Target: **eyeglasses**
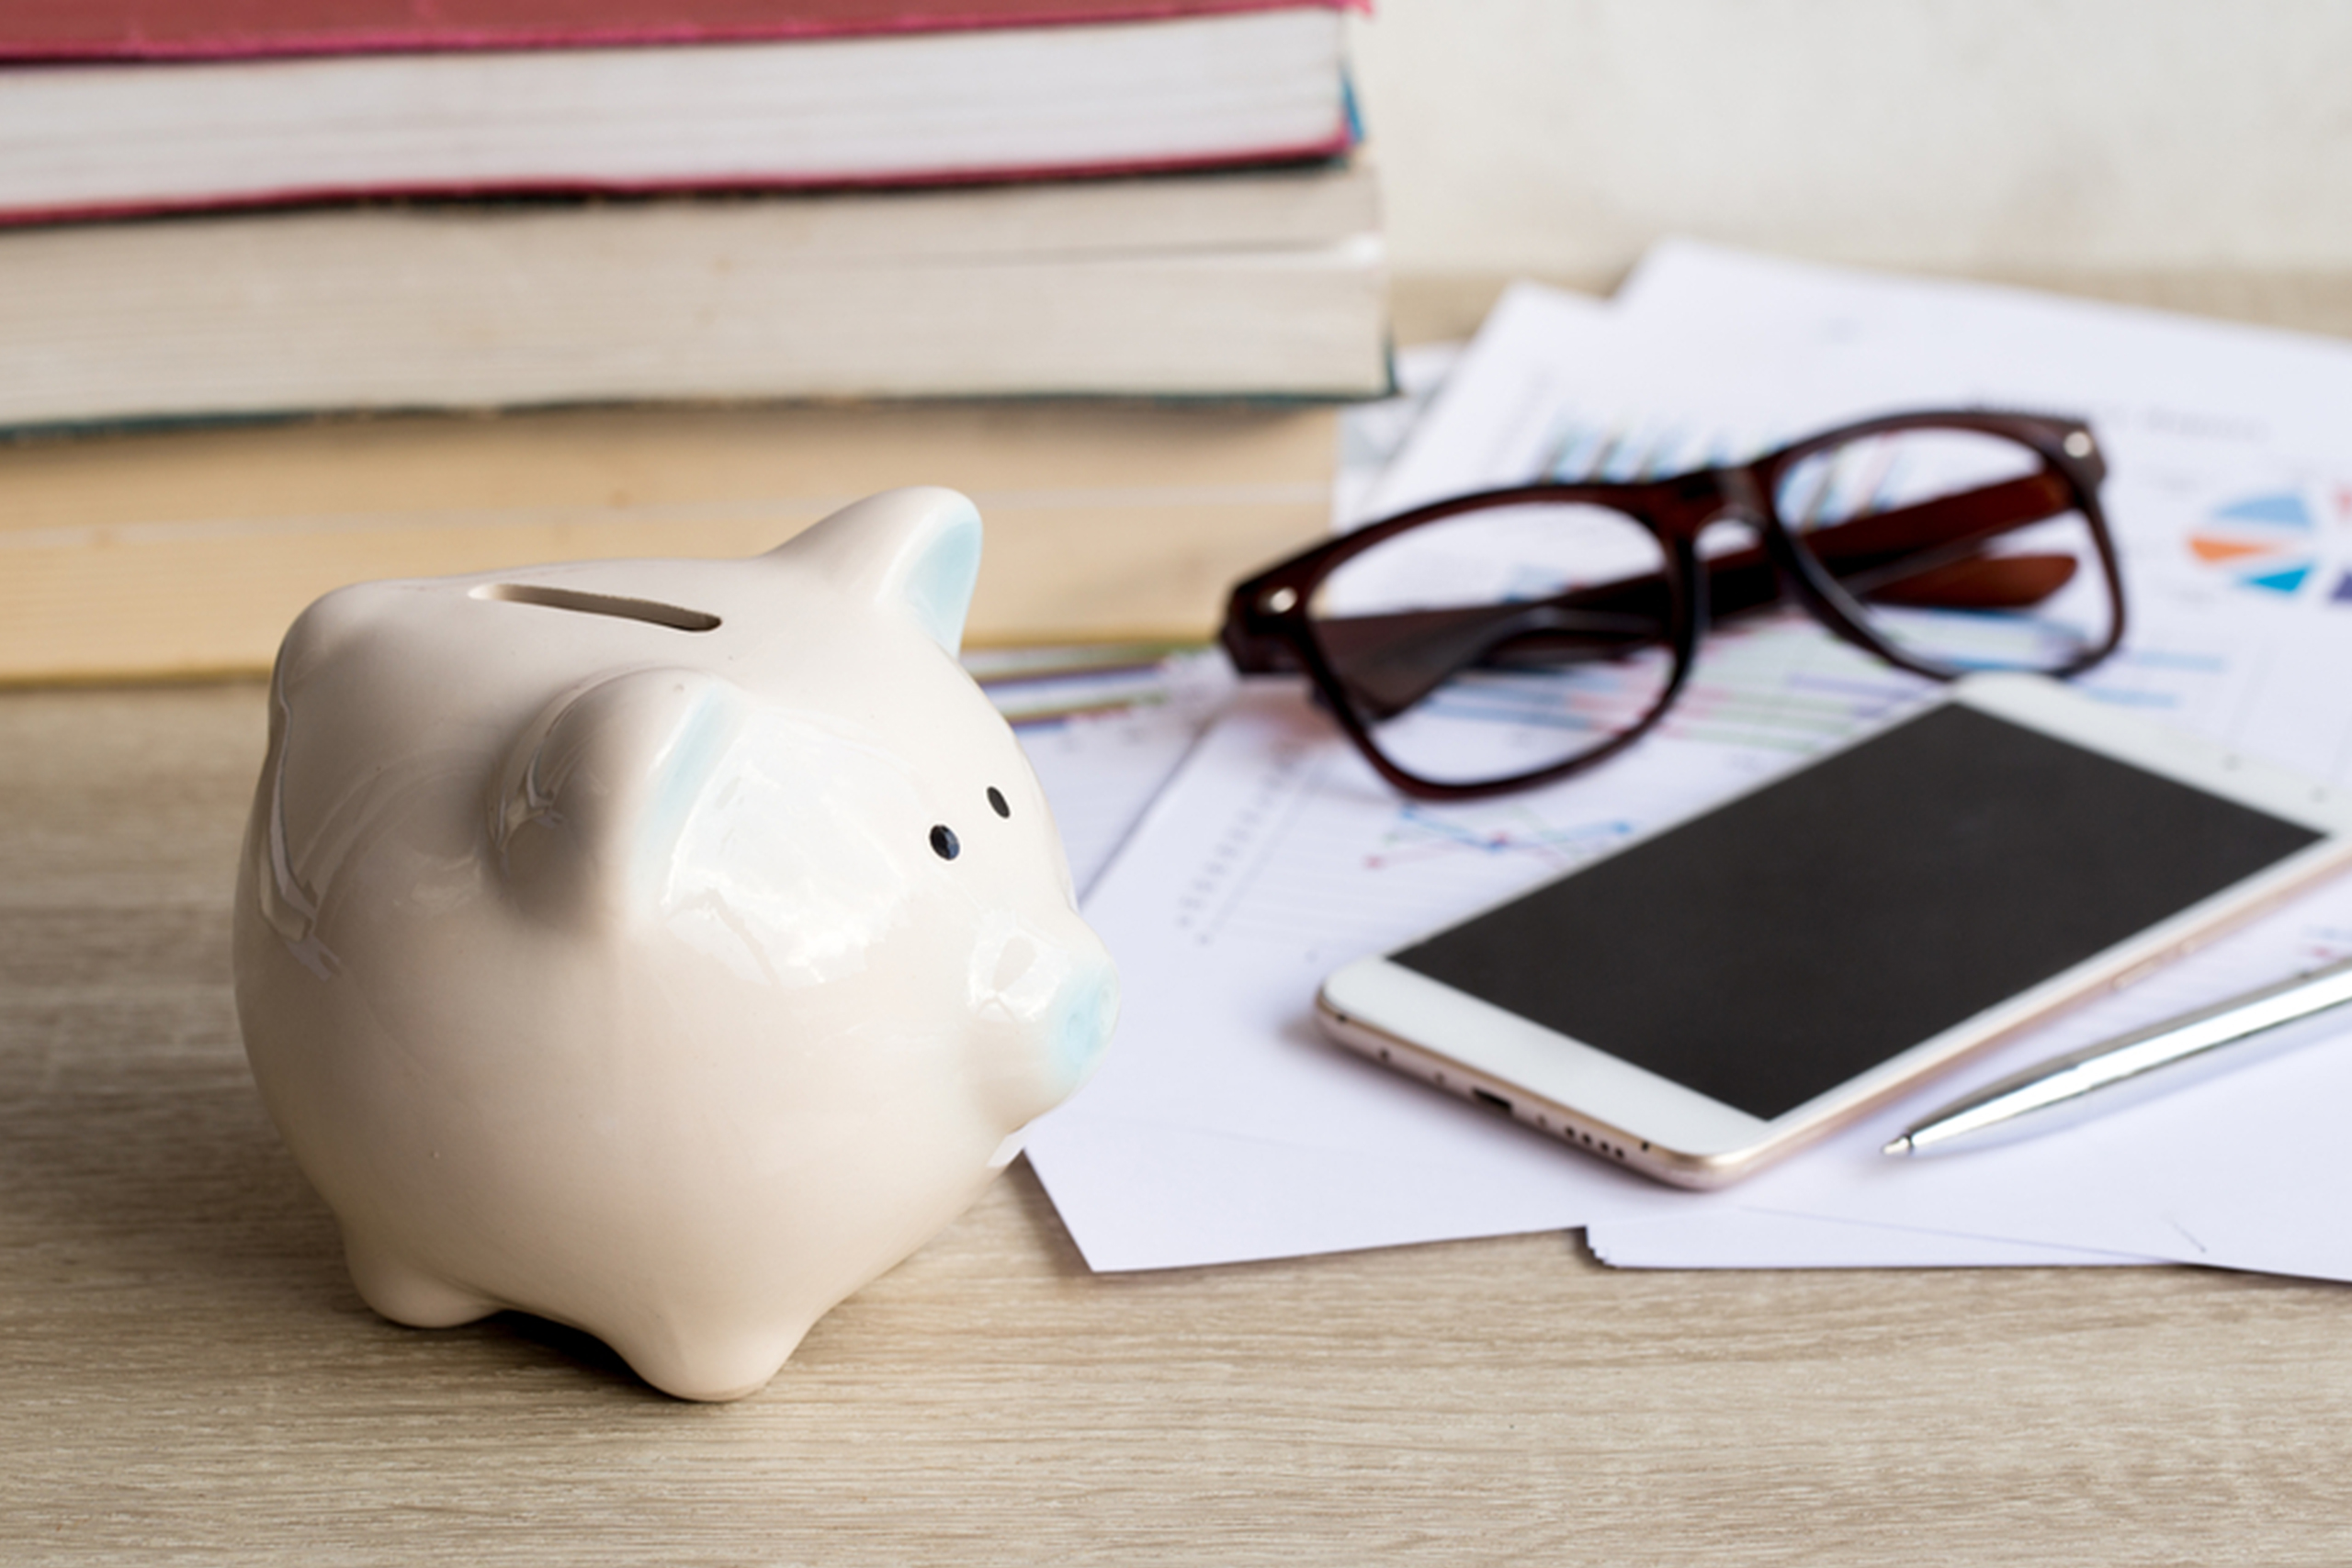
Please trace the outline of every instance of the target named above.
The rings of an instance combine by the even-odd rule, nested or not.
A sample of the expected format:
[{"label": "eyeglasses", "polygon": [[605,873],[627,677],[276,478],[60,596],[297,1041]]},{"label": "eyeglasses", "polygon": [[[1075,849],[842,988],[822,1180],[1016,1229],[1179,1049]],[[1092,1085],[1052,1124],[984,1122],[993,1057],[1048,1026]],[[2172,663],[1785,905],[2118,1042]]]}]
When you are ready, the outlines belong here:
[{"label": "eyeglasses", "polygon": [[1904,670],[1940,680],[1992,669],[2069,676],[2116,649],[2125,626],[2121,578],[2098,493],[2106,468],[2087,424],[2064,417],[1958,411],[1898,414],[1842,426],[1746,462],[1632,483],[1544,482],[1443,499],[1335,537],[1240,582],[1232,592],[1221,640],[1242,673],[1304,671],[1363,756],[1399,790],[1431,799],[1470,799],[1554,780],[1618,753],[1657,722],[1681,691],[1707,626],[1793,600],[1837,637]]}]

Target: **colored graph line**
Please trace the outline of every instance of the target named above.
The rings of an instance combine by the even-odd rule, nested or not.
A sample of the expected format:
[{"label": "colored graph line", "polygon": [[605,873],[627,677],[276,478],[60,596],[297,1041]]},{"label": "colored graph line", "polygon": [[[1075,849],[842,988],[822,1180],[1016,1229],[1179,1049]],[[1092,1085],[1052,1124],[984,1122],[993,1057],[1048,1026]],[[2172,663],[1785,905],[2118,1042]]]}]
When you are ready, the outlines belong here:
[{"label": "colored graph line", "polygon": [[1382,836],[1379,847],[1363,858],[1367,869],[1380,870],[1459,854],[1529,856],[1565,867],[1585,859],[1633,831],[1633,824],[1621,820],[1600,821],[1555,828],[1523,811],[1512,814],[1518,819],[1493,826],[1478,826],[1436,814],[1421,807],[1408,805],[1399,809],[1395,824]]}]

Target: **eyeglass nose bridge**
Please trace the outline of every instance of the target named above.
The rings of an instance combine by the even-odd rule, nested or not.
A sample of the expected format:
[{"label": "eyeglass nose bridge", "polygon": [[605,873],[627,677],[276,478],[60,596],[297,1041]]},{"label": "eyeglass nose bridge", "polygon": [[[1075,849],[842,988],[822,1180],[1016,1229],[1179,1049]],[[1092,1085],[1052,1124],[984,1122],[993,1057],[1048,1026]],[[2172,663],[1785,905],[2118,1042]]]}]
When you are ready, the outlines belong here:
[{"label": "eyeglass nose bridge", "polygon": [[[1719,575],[1719,566],[1747,564],[1770,577],[1778,571],[1771,515],[1759,478],[1747,466],[1726,466],[1699,470],[1668,480],[1649,498],[1651,520],[1693,577],[1691,609],[1702,631],[1713,613],[1726,607],[1710,604],[1709,580]],[[1712,560],[1700,551],[1700,541],[1709,531],[1725,524],[1744,528],[1752,541],[1734,551],[1719,552]]]},{"label": "eyeglass nose bridge", "polygon": [[[1764,479],[1752,466],[1738,465],[1700,470],[1667,482],[1667,494],[1653,497],[1653,517],[1680,559],[1689,581],[1690,641],[1692,649],[1716,621],[1787,599],[1792,591],[1799,604],[1813,598],[1770,501]],[[1702,551],[1701,543],[1708,532],[1724,525],[1743,529],[1748,537],[1734,548]]]},{"label": "eyeglass nose bridge", "polygon": [[1669,530],[1677,536],[1695,542],[1702,533],[1719,523],[1737,523],[1753,529],[1760,538],[1770,530],[1771,513],[1761,479],[1751,467],[1727,466],[1700,470],[1668,481],[1670,495]]}]

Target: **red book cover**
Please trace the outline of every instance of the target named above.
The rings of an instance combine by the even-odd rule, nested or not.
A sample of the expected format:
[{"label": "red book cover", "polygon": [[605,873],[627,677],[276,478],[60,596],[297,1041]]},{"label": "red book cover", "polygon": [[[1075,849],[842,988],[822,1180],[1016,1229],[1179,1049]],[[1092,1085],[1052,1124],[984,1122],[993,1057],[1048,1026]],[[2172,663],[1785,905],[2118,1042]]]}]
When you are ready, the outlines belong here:
[{"label": "red book cover", "polygon": [[0,8],[0,62],[178,61],[367,52],[495,50],[764,40],[1145,20],[1285,8],[1301,5],[1369,11],[1371,0],[14,0]]}]

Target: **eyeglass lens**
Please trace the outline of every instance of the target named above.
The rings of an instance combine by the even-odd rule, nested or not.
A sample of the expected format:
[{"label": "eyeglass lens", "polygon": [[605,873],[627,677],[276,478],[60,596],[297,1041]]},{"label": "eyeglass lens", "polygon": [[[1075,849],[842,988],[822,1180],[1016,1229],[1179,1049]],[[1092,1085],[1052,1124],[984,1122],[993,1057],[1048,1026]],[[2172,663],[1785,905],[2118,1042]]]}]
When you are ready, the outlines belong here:
[{"label": "eyeglass lens", "polygon": [[1663,699],[1674,673],[1668,558],[1656,535],[1632,517],[1599,505],[1546,503],[1516,505],[1460,514],[1405,532],[1341,563],[1325,578],[1306,606],[1313,636],[1351,707],[1381,752],[1408,772],[1436,784],[1478,783],[1547,769],[1594,750],[1641,722]]},{"label": "eyeglass lens", "polygon": [[2000,436],[1962,428],[1928,427],[1864,436],[1809,454],[1783,470],[1776,485],[1775,508],[1797,544],[1837,581],[1847,612],[1895,652],[1953,674],[1989,670],[2041,671],[2063,669],[2107,642],[2119,612],[2103,572],[2097,536],[2067,484],[2031,446]]}]

